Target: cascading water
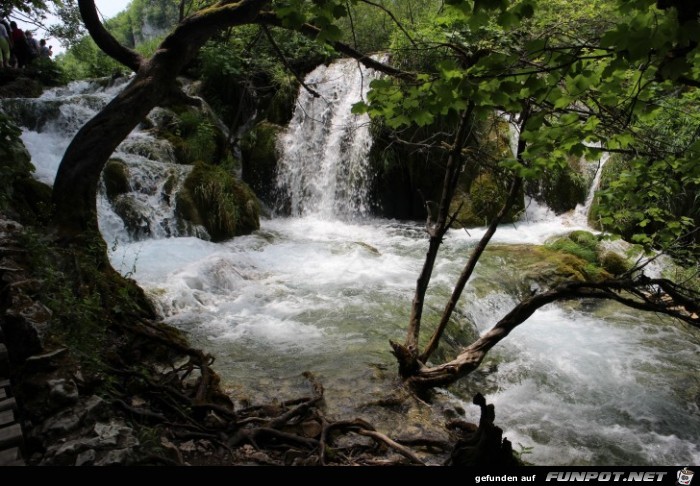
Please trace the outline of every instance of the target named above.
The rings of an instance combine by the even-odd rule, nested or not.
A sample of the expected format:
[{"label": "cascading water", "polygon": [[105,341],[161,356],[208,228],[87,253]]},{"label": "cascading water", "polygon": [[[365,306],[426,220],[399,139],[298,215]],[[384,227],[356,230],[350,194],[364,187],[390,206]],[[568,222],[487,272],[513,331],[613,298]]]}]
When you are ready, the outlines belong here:
[{"label": "cascading water", "polygon": [[[395,386],[396,368],[387,340],[403,340],[414,287],[427,248],[423,225],[370,219],[334,220],[332,214],[347,214],[314,200],[321,193],[338,195],[335,177],[326,190],[320,185],[298,193],[300,217],[267,220],[256,234],[217,244],[190,237],[131,240],[119,244],[110,256],[114,267],[131,274],[155,300],[166,320],[186,332],[195,345],[203,346],[217,357],[216,368],[235,397],[256,401],[295,398],[309,393],[301,372],[310,370],[325,384],[327,413],[343,418],[359,416],[389,430],[392,436],[419,434],[427,428],[402,412],[362,405],[385,398]],[[671,321],[609,303],[573,303],[543,307],[492,351],[478,371],[443,394],[450,404],[460,403],[479,390],[496,404],[496,420],[512,443],[534,448],[524,459],[537,464],[687,464],[700,462],[700,411],[700,379],[695,371],[700,350],[700,332]],[[448,331],[457,346],[468,344],[468,336],[483,332],[510,309],[522,293],[522,262],[526,245],[542,243],[552,236],[581,227],[552,216],[500,227],[467,289]],[[469,251],[485,230],[449,231],[437,262],[424,313],[425,327],[433,326]],[[58,143],[61,134],[25,132],[25,140],[38,139],[29,148],[41,164],[44,143]],[[328,145],[308,138],[328,135],[322,128],[306,126],[303,139],[318,148]],[[348,75],[353,62],[343,61],[328,71],[344,72],[344,83],[360,83],[360,77]],[[332,83],[319,83],[315,87],[326,99],[333,99]],[[309,150],[303,158],[322,165],[325,154]],[[358,98],[341,101],[347,107],[358,100],[363,88],[357,85],[350,90]],[[464,405],[467,420],[478,421],[478,411]],[[428,418],[441,430],[444,417],[438,413]],[[286,156],[286,164],[305,164],[309,161]],[[318,123],[316,117],[308,117],[304,124]],[[295,145],[291,139],[284,144],[287,149]],[[362,213],[362,202],[352,208]]]},{"label": "cascading water", "polygon": [[368,115],[356,116],[351,113],[352,104],[362,100],[374,75],[372,71],[360,66],[356,60],[347,59],[333,62],[330,66],[321,65],[308,75],[305,81],[316,93],[301,89],[293,117],[288,128],[280,139],[283,154],[278,167],[278,185],[288,196],[292,215],[316,215],[326,218],[348,217],[367,214],[368,210],[367,199],[369,177],[367,156],[371,147],[370,122]]},{"label": "cascading water", "polygon": [[597,166],[585,201],[583,205],[578,205],[575,209],[575,213],[577,220],[586,222],[595,199],[596,192],[600,186],[601,179],[603,174],[603,169],[610,157],[610,153],[603,153],[597,164]]},{"label": "cascading water", "polygon": [[[101,190],[97,202],[100,228],[108,244],[122,243],[136,239],[166,237],[193,234],[207,235],[205,229],[189,227],[179,224],[175,212],[174,195],[192,168],[176,164],[173,148],[169,142],[156,138],[147,131],[136,129],[117,149],[113,157],[124,163],[130,177],[130,191],[120,196],[113,202],[108,201]],[[32,157],[37,179],[48,184],[53,184],[60,160],[72,138],[83,125],[123,89],[128,79],[122,79],[115,82],[101,81],[82,81],[72,83],[66,87],[49,90],[38,99],[15,99],[3,100],[0,106],[7,112],[14,115],[25,128],[21,136]]]}]

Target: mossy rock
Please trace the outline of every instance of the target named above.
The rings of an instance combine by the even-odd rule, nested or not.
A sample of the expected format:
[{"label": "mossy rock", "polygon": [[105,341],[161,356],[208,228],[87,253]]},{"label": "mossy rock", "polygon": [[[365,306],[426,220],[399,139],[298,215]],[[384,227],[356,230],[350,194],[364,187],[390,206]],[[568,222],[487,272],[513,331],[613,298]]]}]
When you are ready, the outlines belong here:
[{"label": "mossy rock", "polygon": [[145,213],[144,208],[139,207],[139,203],[137,201],[125,194],[123,194],[116,197],[112,205],[115,212],[122,219],[127,230],[133,239],[139,240],[150,236],[152,232],[148,219],[144,215]]},{"label": "mossy rock", "polygon": [[604,253],[600,258],[601,265],[604,270],[613,275],[621,275],[628,271],[631,267],[630,262],[624,257],[614,252],[609,251]]},{"label": "mossy rock", "polygon": [[0,113],[0,135],[4,139],[0,147],[0,178],[3,182],[0,186],[0,210],[6,212],[8,216],[15,218],[25,224],[30,224],[47,221],[51,207],[51,188],[35,180],[32,175],[35,169],[31,162],[30,154],[19,137],[20,131],[16,126]]},{"label": "mossy rock", "polygon": [[259,219],[259,207],[255,195],[247,185],[233,176],[222,167],[197,163],[185,181],[182,190],[178,193],[176,209],[179,217],[192,223],[204,226],[213,241],[223,241],[233,237],[250,233],[260,228]]},{"label": "mossy rock", "polygon": [[274,205],[276,194],[276,175],[277,165],[280,155],[277,143],[278,136],[284,129],[281,125],[267,122],[261,122],[245,135],[241,142],[242,164],[242,178],[264,202],[270,205]]},{"label": "mossy rock", "polygon": [[[369,152],[370,171],[376,175],[372,181],[370,196],[373,214],[387,218],[402,219],[425,220],[427,213],[426,207],[439,200],[444,175],[445,153],[439,143],[443,142],[448,143],[447,138],[437,139],[434,146],[417,148],[412,145],[397,143],[395,133],[379,121],[373,121],[369,127],[374,141]],[[412,127],[403,132],[401,138],[405,140],[423,140],[437,133],[449,133],[454,128],[452,123],[441,120],[427,127]]]},{"label": "mossy rock", "polygon": [[200,161],[210,164],[217,164],[224,159],[227,151],[227,138],[217,125],[206,112],[192,108],[176,113],[169,110],[158,110],[150,119],[157,135],[167,140],[173,148],[176,161],[181,164],[190,165]]},{"label": "mossy rock", "polygon": [[567,235],[559,237],[547,242],[545,246],[551,250],[572,254],[584,260],[589,263],[598,263],[598,240],[596,236],[589,232],[583,231],[575,231]]},{"label": "mossy rock", "polygon": [[[395,133],[380,123],[374,121],[371,126],[374,142],[369,154],[371,169],[376,175],[372,188],[371,199],[376,202],[375,214],[383,217],[401,219],[425,219],[428,210],[433,211],[441,197],[447,157],[445,146],[454,142],[447,134],[455,132],[459,119],[444,115],[427,127],[415,127],[402,132],[399,139],[409,141],[432,140],[429,146],[398,142]],[[456,226],[479,226],[489,222],[500,210],[507,197],[509,181],[499,170],[484,166],[484,160],[497,161],[512,157],[508,140],[508,124],[499,118],[477,122],[473,128],[478,140],[478,157],[467,155],[465,170],[461,173],[451,209],[453,213],[460,207]],[[524,197],[520,197],[504,220],[509,223],[517,220],[524,206]],[[473,153],[468,147],[464,147],[467,154]]]},{"label": "mossy rock", "polygon": [[3,172],[4,183],[7,182],[6,176],[11,172],[16,177],[23,177],[30,176],[35,167],[31,164],[31,158],[29,152],[21,141],[18,139],[9,141],[4,140],[0,147],[0,168]]},{"label": "mossy rock", "polygon": [[195,202],[189,191],[181,190],[176,197],[176,212],[179,218],[195,225],[204,226],[204,223],[200,215]]},{"label": "mossy rock", "polygon": [[56,119],[60,114],[61,107],[63,102],[60,100],[43,100],[39,103],[32,99],[22,98],[15,98],[3,100],[3,108],[7,114],[10,114],[13,121],[17,124],[35,131],[42,131],[49,122]]},{"label": "mossy rock", "polygon": [[125,162],[119,159],[110,159],[103,170],[102,175],[103,181],[105,185],[106,194],[109,201],[114,201],[117,196],[127,193],[131,190],[129,179],[130,179],[129,170]]},{"label": "mossy rock", "polygon": [[[26,77],[20,76],[13,79],[7,78],[8,79],[0,84],[0,98],[36,98],[42,95],[43,87],[39,81]],[[10,74],[16,71],[10,70],[2,70]]]},{"label": "mossy rock", "polygon": [[[488,259],[496,258],[498,263],[494,268],[493,264],[487,266],[493,272],[499,272],[498,278],[502,280],[504,276],[511,276],[518,281],[511,285],[510,294],[522,294],[536,288],[547,288],[564,282],[575,281],[598,281],[610,278],[613,273],[604,267],[597,257],[599,253],[597,246],[592,253],[586,248],[575,242],[566,235],[540,246],[536,245],[503,246],[497,245],[487,250]],[[589,243],[597,237],[586,232],[575,232],[574,239],[584,240]],[[583,247],[587,251],[580,251]]]},{"label": "mossy rock", "polygon": [[281,84],[271,97],[265,113],[265,117],[269,123],[285,126],[292,119],[298,95],[299,85],[295,78],[291,77],[285,83]]},{"label": "mossy rock", "polygon": [[29,176],[16,180],[13,185],[13,194],[9,207],[16,213],[18,218],[21,223],[26,225],[35,224],[45,224],[50,220],[52,205],[51,201],[53,188]]},{"label": "mossy rock", "polygon": [[554,169],[547,170],[537,184],[536,198],[544,203],[557,214],[561,214],[568,211],[575,209],[577,205],[584,203],[588,192],[588,181],[582,172],[581,161],[576,158],[571,158],[565,167],[558,167]]},{"label": "mossy rock", "polygon": [[[471,227],[489,224],[497,215],[507,200],[509,188],[498,182],[497,177],[490,173],[486,172],[479,175],[470,185],[468,192],[458,188],[450,208],[452,213],[457,212],[456,227]],[[503,223],[510,223],[516,221],[524,208],[524,199],[522,194],[518,200],[504,218]]]}]

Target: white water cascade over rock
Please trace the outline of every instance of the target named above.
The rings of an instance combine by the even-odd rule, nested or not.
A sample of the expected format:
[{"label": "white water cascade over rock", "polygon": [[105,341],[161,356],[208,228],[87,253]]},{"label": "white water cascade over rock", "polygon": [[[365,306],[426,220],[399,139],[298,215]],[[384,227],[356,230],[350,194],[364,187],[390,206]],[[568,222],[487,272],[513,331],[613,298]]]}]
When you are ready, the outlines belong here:
[{"label": "white water cascade over rock", "polygon": [[[195,234],[206,236],[206,230],[179,221],[175,213],[175,195],[192,167],[177,164],[171,144],[165,140],[156,138],[148,131],[137,128],[120,144],[112,158],[124,164],[129,177],[130,190],[120,195],[113,201],[107,201],[103,187],[97,200],[100,228],[108,244],[123,243],[136,239],[157,238]],[[35,177],[44,183],[53,184],[61,159],[72,138],[83,125],[123,89],[128,79],[121,79],[114,82],[106,80],[73,82],[66,87],[49,90],[38,99],[17,99],[3,100],[2,106],[5,111],[15,116],[24,127],[22,139],[32,156],[32,161],[36,168]],[[154,111],[152,117],[157,116],[158,112]]]},{"label": "white water cascade over rock", "polygon": [[[318,106],[312,116],[297,119],[286,134],[285,148],[304,147],[285,159],[287,174],[279,179],[289,191],[296,217],[269,219],[253,234],[217,244],[173,232],[168,239],[154,232],[136,238],[105,223],[118,218],[109,207],[101,206],[100,225],[108,242],[120,236],[110,255],[114,268],[135,278],[156,303],[165,320],[185,332],[195,346],[201,346],[218,358],[214,366],[235,399],[282,401],[308,395],[308,385],[300,373],[311,370],[324,385],[327,414],[338,418],[363,417],[394,437],[441,429],[447,415],[478,423],[479,411],[469,404],[474,393],[483,392],[496,408],[496,423],[514,445],[533,448],[522,458],[535,464],[574,465],[700,464],[700,381],[696,373],[700,347],[700,332],[676,322],[607,302],[579,302],[549,305],[539,310],[490,352],[480,370],[440,394],[434,406],[418,416],[371,404],[385,399],[396,386],[396,364],[387,341],[404,339],[416,280],[425,256],[427,241],[423,224],[346,216],[365,212],[364,173],[357,175],[348,168],[362,165],[368,138],[358,130],[333,134],[330,127],[351,125],[350,106],[359,100],[370,79],[353,71],[357,63],[341,60],[310,75],[306,81],[333,103]],[[448,329],[448,354],[494,324],[527,292],[525,258],[530,248],[586,224],[550,215],[500,227],[480,262]],[[484,233],[484,228],[448,231],[436,265],[425,307],[424,326],[433,327],[471,248]],[[23,136],[44,180],[52,180],[49,166],[57,162],[72,133],[56,127],[64,122],[47,122],[39,132],[30,123]],[[153,162],[154,175],[143,175],[144,180],[168,180],[167,150],[159,150],[166,161],[128,148],[128,140],[117,155],[126,158],[132,176]],[[160,184],[131,180],[134,191],[141,184],[151,186],[142,204],[156,205],[162,202]],[[59,102],[51,110],[94,111],[90,94],[84,103]],[[341,160],[344,172],[324,171]],[[44,98],[50,102],[65,95],[57,92]],[[152,226],[161,228],[161,216],[154,215]],[[324,79],[340,86],[326,90]]]},{"label": "white water cascade over rock", "polygon": [[288,196],[292,215],[316,215],[326,218],[346,217],[368,214],[367,198],[370,179],[367,156],[372,142],[369,127],[370,121],[368,115],[358,116],[351,114],[352,105],[363,99],[375,74],[352,59],[344,59],[326,66],[321,65],[308,75],[305,82],[314,92],[301,88],[294,114],[288,128],[281,136],[280,143],[283,154],[278,167],[278,185]]},{"label": "white water cascade over rock", "polygon": [[604,166],[608,161],[610,157],[610,153],[603,153],[599,160],[598,160],[594,175],[585,201],[582,205],[578,205],[575,210],[575,215],[578,220],[585,223],[591,211],[595,199],[596,191],[599,189],[603,173]]}]

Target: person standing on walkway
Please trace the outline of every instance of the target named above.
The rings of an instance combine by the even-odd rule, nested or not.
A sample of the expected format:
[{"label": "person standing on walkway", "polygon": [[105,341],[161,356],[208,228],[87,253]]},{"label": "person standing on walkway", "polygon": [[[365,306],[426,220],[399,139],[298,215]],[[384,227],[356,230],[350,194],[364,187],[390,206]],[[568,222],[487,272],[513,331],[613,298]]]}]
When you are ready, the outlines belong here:
[{"label": "person standing on walkway", "polygon": [[28,64],[31,58],[30,48],[24,33],[17,25],[15,21],[12,21],[10,25],[12,29],[11,38],[13,42],[13,51],[17,61],[17,67],[22,68]]},{"label": "person standing on walkway", "polygon": [[0,22],[0,67],[7,68],[11,66],[10,61],[10,35],[6,27],[3,22]]},{"label": "person standing on walkway", "polygon": [[29,47],[30,57],[30,61],[38,57],[40,53],[40,46],[38,41],[33,37],[33,33],[30,31],[26,31],[25,36]]},{"label": "person standing on walkway", "polygon": [[42,58],[50,58],[52,54],[51,50],[49,46],[47,46],[45,38],[40,40],[39,57]]}]

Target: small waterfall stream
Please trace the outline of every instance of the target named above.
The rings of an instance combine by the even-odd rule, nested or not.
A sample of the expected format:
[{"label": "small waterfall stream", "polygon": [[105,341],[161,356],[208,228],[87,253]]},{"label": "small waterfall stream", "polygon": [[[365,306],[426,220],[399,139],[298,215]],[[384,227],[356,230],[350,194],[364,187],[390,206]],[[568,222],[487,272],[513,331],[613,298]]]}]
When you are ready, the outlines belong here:
[{"label": "small waterfall stream", "polygon": [[367,196],[370,179],[367,156],[371,147],[370,122],[368,115],[356,116],[351,113],[352,105],[364,98],[374,74],[351,59],[344,59],[327,66],[321,65],[308,75],[305,82],[321,96],[302,89],[290,124],[280,141],[283,153],[278,169],[278,186],[289,196],[292,215],[316,215],[327,218],[362,216],[368,213]]},{"label": "small waterfall stream", "polygon": [[[288,190],[295,217],[264,220],[260,232],[218,244],[179,233],[167,223],[172,208],[163,195],[162,183],[174,174],[180,181],[189,169],[170,164],[168,147],[137,129],[115,154],[126,161],[132,174],[132,198],[154,212],[144,209],[150,230],[137,239],[126,231],[107,199],[99,201],[101,230],[110,245],[112,266],[136,279],[157,304],[166,321],[185,331],[194,344],[204,347],[218,358],[215,366],[234,396],[255,401],[295,398],[309,393],[301,373],[310,369],[325,384],[327,413],[338,417],[361,416],[394,434],[411,433],[417,426],[404,416],[361,405],[384,398],[395,385],[395,362],[389,350],[388,339],[403,340],[414,286],[426,251],[424,225],[366,218],[363,159],[370,142],[365,121],[349,116],[349,107],[361,97],[372,75],[357,75],[355,62],[341,61],[314,71],[306,81],[323,96],[315,101],[302,91],[297,115],[281,142],[285,152],[279,184]],[[688,464],[700,462],[700,379],[696,371],[700,348],[700,333],[675,322],[614,304],[585,302],[545,306],[492,351],[480,370],[443,394],[450,403],[462,405],[465,420],[478,421],[478,412],[466,403],[479,390],[496,404],[496,422],[514,444],[534,448],[525,459],[536,464],[579,465]],[[456,344],[467,344],[464,337],[484,332],[517,301],[525,245],[541,244],[554,235],[585,228],[585,221],[543,213],[520,223],[499,228],[463,298],[449,332]],[[53,90],[37,101],[19,100],[3,102],[3,110],[27,113],[23,138],[33,156],[38,178],[51,183],[63,150],[76,129],[120,88],[77,83],[66,89]],[[425,327],[433,326],[469,251],[484,232],[483,227],[447,233],[426,302]],[[430,419],[440,427],[445,418],[438,414]]]},{"label": "small waterfall stream", "polygon": [[604,167],[610,157],[610,153],[604,153],[599,160],[585,201],[583,205],[578,205],[575,210],[575,216],[578,221],[586,222],[591,210],[595,198],[596,192],[599,189]]}]

